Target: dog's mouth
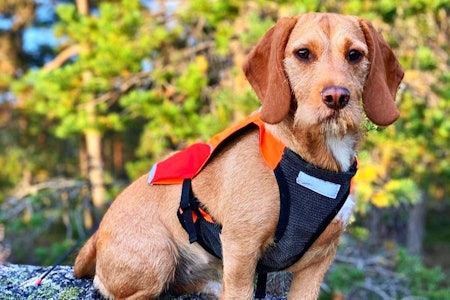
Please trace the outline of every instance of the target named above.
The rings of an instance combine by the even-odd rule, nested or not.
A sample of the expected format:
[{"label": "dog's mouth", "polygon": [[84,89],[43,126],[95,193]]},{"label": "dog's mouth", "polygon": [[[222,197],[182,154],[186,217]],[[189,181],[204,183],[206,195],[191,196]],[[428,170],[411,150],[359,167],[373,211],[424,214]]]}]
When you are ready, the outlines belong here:
[{"label": "dog's mouth", "polygon": [[328,109],[328,116],[327,116],[323,119],[328,120],[336,120],[340,118],[342,114],[340,110],[338,110]]},{"label": "dog's mouth", "polygon": [[324,132],[340,136],[347,134],[350,130],[355,131],[359,130],[363,119],[362,107],[352,100],[344,107],[340,109],[333,109],[328,107],[322,103],[319,105],[314,106],[310,105],[298,105],[294,118],[294,126],[298,128],[307,128],[310,126],[316,126],[320,127],[322,132]]},{"label": "dog's mouth", "polygon": [[327,107],[321,106],[317,115],[318,116],[317,121],[318,119],[318,123],[337,122],[338,122],[342,119],[348,119],[347,113],[347,109],[343,108],[344,109],[335,110],[337,109],[331,109]]},{"label": "dog's mouth", "polygon": [[361,109],[351,105],[342,109],[337,110],[328,108],[322,109],[322,114],[319,118],[318,123],[322,125],[322,129],[327,132],[339,135],[344,135],[350,130],[356,130],[359,128],[363,118],[362,117]]}]

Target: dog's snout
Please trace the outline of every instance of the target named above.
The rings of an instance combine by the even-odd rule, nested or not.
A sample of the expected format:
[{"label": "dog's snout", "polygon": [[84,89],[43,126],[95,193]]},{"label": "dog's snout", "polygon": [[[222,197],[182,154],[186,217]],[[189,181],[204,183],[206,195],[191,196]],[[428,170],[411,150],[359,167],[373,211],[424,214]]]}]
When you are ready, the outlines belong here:
[{"label": "dog's snout", "polygon": [[322,99],[323,101],[327,106],[328,107],[332,109],[337,110],[344,108],[348,103],[350,99],[350,92],[347,88],[338,86],[330,86],[325,88],[324,88],[321,93]]}]

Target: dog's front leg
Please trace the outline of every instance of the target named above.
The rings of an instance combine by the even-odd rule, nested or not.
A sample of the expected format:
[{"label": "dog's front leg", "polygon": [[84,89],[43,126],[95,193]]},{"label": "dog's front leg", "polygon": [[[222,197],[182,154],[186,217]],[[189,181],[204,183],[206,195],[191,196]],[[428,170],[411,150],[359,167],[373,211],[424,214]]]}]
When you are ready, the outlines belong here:
[{"label": "dog's front leg", "polygon": [[288,300],[313,300],[318,298],[320,291],[320,286],[326,272],[331,264],[333,260],[333,256],[328,256],[322,261],[311,265],[302,271],[296,272],[292,275],[294,276],[291,285],[290,291],[288,295]]},{"label": "dog's front leg", "polygon": [[288,270],[292,272],[294,276],[288,296],[288,300],[309,300],[318,299],[320,291],[320,286],[326,273],[333,261],[337,251],[340,235],[344,232],[344,227],[342,223],[338,221],[333,221],[325,230],[311,247],[304,255],[303,258]]},{"label": "dog's front leg", "polygon": [[257,261],[259,254],[257,249],[252,249],[250,245],[243,243],[239,243],[222,238],[223,242],[223,282],[221,300],[240,299],[253,299],[254,287],[254,278]]}]

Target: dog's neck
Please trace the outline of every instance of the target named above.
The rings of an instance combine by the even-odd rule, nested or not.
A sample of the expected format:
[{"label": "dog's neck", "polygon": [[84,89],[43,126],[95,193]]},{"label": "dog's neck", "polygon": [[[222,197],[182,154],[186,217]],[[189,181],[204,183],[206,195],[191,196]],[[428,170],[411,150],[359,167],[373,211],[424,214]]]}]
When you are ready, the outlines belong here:
[{"label": "dog's neck", "polygon": [[356,147],[359,141],[359,135],[356,133],[352,134],[347,134],[341,137],[331,134],[327,134],[326,138],[326,142],[328,149],[339,168],[337,170],[344,171],[348,171],[352,165],[356,157]]},{"label": "dog's neck", "polygon": [[349,130],[343,135],[334,133],[323,128],[319,125],[306,128],[299,128],[294,126],[292,121],[286,120],[277,124],[267,124],[266,126],[269,131],[277,137],[290,149],[300,155],[303,159],[320,168],[332,171],[348,171],[355,159],[356,153],[356,149],[360,140],[360,135],[359,131]]}]

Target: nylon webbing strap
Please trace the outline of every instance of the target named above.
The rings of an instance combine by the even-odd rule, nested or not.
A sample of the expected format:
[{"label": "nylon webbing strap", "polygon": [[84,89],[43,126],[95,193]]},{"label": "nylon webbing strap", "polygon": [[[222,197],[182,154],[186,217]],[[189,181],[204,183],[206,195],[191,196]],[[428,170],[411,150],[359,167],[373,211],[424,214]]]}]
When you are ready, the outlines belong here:
[{"label": "nylon webbing strap", "polygon": [[266,287],[267,277],[267,273],[258,273],[256,286],[255,299],[265,299],[266,295]]},{"label": "nylon webbing strap", "polygon": [[193,198],[193,194],[191,188],[191,179],[184,179],[182,186],[182,191],[180,205],[186,230],[189,236],[189,243],[193,243],[197,241],[197,234],[194,223],[192,215],[191,199]]},{"label": "nylon webbing strap", "polygon": [[288,184],[286,180],[286,177],[282,169],[283,168],[275,168],[274,173],[276,178],[279,186],[280,200],[280,215],[279,213],[278,223],[275,234],[275,243],[279,242],[284,234],[287,226],[290,214],[290,207],[291,205],[290,200],[290,196]]}]

